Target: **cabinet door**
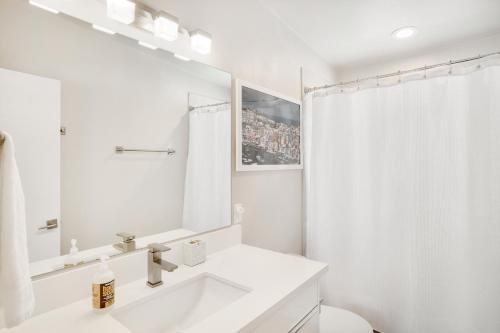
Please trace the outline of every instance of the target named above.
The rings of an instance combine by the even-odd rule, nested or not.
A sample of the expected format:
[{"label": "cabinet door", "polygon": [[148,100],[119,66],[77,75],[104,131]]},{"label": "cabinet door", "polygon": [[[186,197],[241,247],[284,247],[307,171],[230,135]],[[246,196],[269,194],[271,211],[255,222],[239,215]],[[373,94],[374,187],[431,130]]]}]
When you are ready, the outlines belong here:
[{"label": "cabinet door", "polygon": [[251,330],[252,333],[282,333],[297,332],[298,328],[309,329],[308,333],[316,333],[319,331],[314,331],[314,325],[312,324],[308,327],[304,328],[301,323],[314,307],[318,305],[319,299],[319,291],[318,282],[314,281],[298,290],[282,305],[277,309],[271,312],[264,320]]},{"label": "cabinet door", "polygon": [[10,134],[14,142],[17,161],[26,203],[26,224],[29,255],[31,262],[54,257],[60,255],[60,228],[43,231],[38,230],[49,220],[55,219],[60,220],[60,82],[55,80],[30,75],[0,68],[0,130],[5,131]]},{"label": "cabinet door", "polygon": [[[310,316],[304,324],[303,322],[303,326],[299,327],[294,333],[319,333],[319,314],[317,311],[311,318]],[[330,332],[324,332],[327,333],[332,333]]]}]

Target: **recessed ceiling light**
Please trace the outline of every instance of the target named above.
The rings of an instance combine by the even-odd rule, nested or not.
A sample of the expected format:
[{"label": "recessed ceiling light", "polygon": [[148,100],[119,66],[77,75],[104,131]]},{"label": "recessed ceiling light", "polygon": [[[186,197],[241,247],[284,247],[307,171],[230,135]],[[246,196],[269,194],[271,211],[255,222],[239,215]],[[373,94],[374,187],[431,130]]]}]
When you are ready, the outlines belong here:
[{"label": "recessed ceiling light", "polygon": [[149,43],[141,41],[139,41],[138,44],[146,48],[148,48],[154,50],[158,49],[158,47]]},{"label": "recessed ceiling light", "polygon": [[205,55],[210,53],[211,51],[212,38],[210,34],[204,31],[200,30],[196,30],[190,33],[191,48],[195,51],[201,54]]},{"label": "recessed ceiling light", "polygon": [[92,27],[96,30],[103,32],[107,34],[114,35],[115,33],[115,32],[111,30],[101,26],[93,24]]},{"label": "recessed ceiling light", "polygon": [[190,58],[180,55],[175,53],[174,56],[175,58],[185,61],[190,61]]},{"label": "recessed ceiling light", "polygon": [[51,8],[47,6],[37,3],[36,1],[30,0],[29,3],[30,4],[41,9],[45,10],[54,14],[59,14],[59,11]]},{"label": "recessed ceiling light", "polygon": [[164,12],[160,12],[157,16],[154,21],[154,32],[155,36],[159,37],[168,41],[175,41],[178,36],[179,23],[179,19],[169,14]]},{"label": "recessed ceiling light", "polygon": [[413,26],[406,26],[408,27],[403,27],[396,30],[392,32],[392,34],[393,38],[398,39],[406,39],[415,36],[418,32],[417,28]]},{"label": "recessed ceiling light", "polygon": [[107,16],[112,19],[125,24],[130,24],[135,21],[135,17],[136,5],[134,2],[127,0],[107,0]]}]

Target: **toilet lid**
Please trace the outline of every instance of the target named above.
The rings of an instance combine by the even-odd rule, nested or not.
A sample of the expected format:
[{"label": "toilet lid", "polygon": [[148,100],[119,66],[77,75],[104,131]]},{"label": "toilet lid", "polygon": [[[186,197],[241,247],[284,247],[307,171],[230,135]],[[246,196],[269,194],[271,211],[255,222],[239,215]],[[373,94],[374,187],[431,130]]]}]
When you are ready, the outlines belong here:
[{"label": "toilet lid", "polygon": [[373,333],[373,329],[367,321],[358,315],[346,310],[323,305],[321,306],[320,323],[320,333]]}]

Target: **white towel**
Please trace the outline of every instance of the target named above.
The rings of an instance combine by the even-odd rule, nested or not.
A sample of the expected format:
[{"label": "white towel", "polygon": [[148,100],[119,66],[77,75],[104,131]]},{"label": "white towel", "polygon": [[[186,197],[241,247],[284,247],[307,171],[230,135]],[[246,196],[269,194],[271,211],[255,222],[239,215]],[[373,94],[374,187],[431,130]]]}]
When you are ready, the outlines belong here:
[{"label": "white towel", "polygon": [[25,208],[25,200],[15,157],[14,145],[11,137],[6,132],[0,132],[0,136],[4,136],[4,142],[0,146],[0,307],[3,311],[4,320],[7,327],[15,326],[30,318],[33,312],[35,303],[32,283],[29,270],[29,261],[27,243]]}]

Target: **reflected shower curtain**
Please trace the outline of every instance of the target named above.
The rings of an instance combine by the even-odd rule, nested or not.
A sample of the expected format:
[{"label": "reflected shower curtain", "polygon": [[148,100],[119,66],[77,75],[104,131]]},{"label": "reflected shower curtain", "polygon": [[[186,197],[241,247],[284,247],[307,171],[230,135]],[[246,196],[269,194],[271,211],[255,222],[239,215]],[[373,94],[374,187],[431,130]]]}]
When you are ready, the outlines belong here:
[{"label": "reflected shower curtain", "polygon": [[229,104],[221,106],[200,108],[189,112],[189,143],[185,187],[183,218],[183,228],[196,232],[202,232],[222,227],[231,224],[231,121]]},{"label": "reflected shower curtain", "polygon": [[326,304],[352,310],[367,319],[375,329],[385,333],[500,333],[500,67],[493,66],[462,75],[454,75],[406,82],[398,85],[306,98],[306,195],[307,257],[329,263],[329,271],[323,281],[322,292]]}]

